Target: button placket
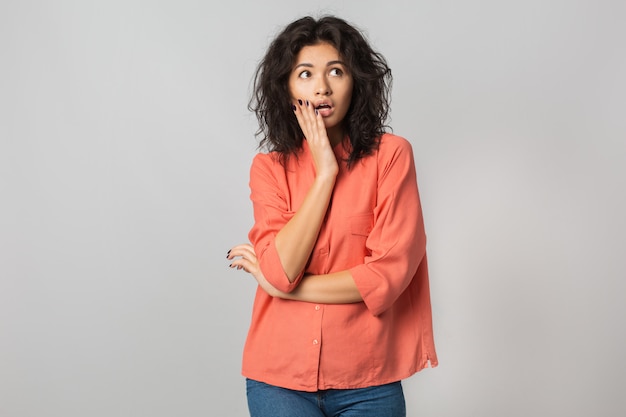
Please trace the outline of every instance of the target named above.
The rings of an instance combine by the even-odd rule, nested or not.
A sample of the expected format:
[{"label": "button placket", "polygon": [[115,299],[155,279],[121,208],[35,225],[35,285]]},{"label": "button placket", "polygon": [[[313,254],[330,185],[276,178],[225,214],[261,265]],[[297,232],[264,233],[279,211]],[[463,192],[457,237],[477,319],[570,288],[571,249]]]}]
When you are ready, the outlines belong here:
[{"label": "button placket", "polygon": [[[321,323],[322,317],[321,313],[322,311],[322,307],[318,304],[317,303],[314,307],[314,310],[320,314],[318,319],[319,321],[320,331],[321,329]],[[321,338],[319,337],[320,335],[318,332],[318,337],[313,338],[312,343],[315,346],[320,345],[320,342]]]}]

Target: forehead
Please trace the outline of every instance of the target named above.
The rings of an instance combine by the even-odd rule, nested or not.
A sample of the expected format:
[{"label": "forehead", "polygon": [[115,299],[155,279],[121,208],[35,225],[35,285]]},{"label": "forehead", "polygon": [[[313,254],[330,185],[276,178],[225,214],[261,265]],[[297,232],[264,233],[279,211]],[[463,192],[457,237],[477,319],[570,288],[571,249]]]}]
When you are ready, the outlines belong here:
[{"label": "forehead", "polygon": [[326,65],[328,62],[341,60],[338,50],[332,45],[325,42],[304,46],[299,52],[295,60],[295,65],[305,63],[322,65]]}]

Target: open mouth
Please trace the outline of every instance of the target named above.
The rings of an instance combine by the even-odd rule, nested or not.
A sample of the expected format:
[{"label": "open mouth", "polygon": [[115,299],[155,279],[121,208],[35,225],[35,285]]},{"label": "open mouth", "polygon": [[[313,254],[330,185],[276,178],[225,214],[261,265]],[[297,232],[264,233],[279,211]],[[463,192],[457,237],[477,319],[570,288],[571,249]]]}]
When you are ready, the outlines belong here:
[{"label": "open mouth", "polygon": [[333,109],[331,105],[327,103],[321,103],[315,107],[316,111],[323,117],[327,117],[331,115],[333,113]]}]

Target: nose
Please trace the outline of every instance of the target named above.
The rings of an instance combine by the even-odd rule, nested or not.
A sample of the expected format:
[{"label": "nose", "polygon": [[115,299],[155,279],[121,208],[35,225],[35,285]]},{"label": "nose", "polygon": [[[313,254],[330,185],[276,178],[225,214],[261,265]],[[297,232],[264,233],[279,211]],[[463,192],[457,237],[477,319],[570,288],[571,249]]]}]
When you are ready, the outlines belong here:
[{"label": "nose", "polygon": [[327,95],[331,94],[331,90],[330,86],[326,77],[319,77],[318,82],[316,88],[316,95]]}]

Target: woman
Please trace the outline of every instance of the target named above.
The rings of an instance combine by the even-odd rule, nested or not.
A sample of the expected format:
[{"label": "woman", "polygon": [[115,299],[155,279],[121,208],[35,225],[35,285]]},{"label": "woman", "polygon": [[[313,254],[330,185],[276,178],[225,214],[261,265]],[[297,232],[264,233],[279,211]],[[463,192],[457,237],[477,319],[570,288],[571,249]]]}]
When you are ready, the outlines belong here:
[{"label": "woman", "polygon": [[361,32],[340,18],[329,16],[316,20],[307,16],[288,25],[272,42],[256,73],[251,108],[256,112],[260,125],[261,145],[269,150],[254,157],[249,177],[255,222],[248,236],[252,244],[235,245],[228,253],[232,268],[247,270],[259,283],[244,352],[242,373],[247,379],[248,406],[252,416],[359,416],[394,417],[406,415],[401,381],[427,366],[437,366],[433,337],[424,228],[411,145],[406,139],[385,132],[392,75],[383,57],[371,49]]}]

